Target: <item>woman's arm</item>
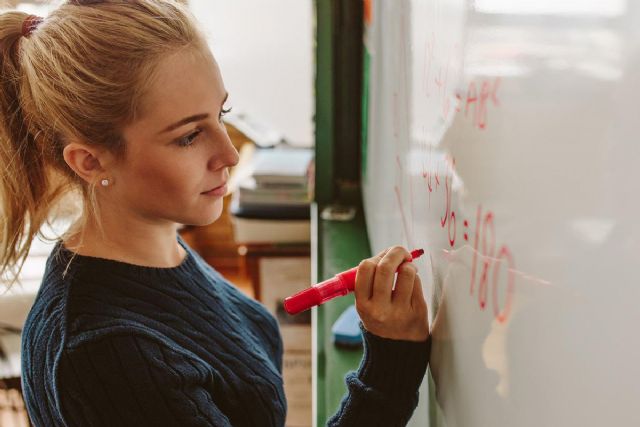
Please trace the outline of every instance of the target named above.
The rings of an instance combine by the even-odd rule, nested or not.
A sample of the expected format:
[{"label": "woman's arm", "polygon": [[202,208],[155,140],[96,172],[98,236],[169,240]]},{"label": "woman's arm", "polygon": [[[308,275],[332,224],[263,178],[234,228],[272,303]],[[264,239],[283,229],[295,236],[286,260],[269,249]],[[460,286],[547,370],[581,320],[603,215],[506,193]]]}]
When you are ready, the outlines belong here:
[{"label": "woman's arm", "polygon": [[[342,402],[338,411],[328,422],[328,426],[405,426],[418,403],[418,389],[424,377],[429,359],[431,342],[429,331],[427,306],[422,291],[422,287],[415,265],[406,261],[412,257],[406,249],[397,246],[387,249],[374,257],[363,261],[359,266],[355,286],[356,308],[362,320],[360,324],[364,339],[364,355],[357,372],[350,372],[346,377],[348,392]],[[396,269],[398,274],[393,288]]]},{"label": "woman's arm", "polygon": [[360,324],[364,339],[364,354],[358,370],[350,372],[345,376],[348,392],[342,401],[338,410],[326,424],[331,427],[344,426],[405,426],[417,406],[419,394],[418,389],[425,375],[430,353],[431,339],[420,342],[387,339],[371,334]]}]

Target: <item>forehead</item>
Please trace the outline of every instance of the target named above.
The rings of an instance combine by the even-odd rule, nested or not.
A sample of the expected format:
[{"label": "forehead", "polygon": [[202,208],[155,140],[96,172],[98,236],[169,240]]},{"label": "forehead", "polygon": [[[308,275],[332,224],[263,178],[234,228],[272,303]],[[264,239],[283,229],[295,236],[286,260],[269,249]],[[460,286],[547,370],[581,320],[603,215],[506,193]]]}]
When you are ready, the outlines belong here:
[{"label": "forehead", "polygon": [[145,112],[140,121],[140,125],[166,126],[186,116],[199,113],[210,112],[213,107],[219,105],[225,93],[224,85],[218,65],[210,51],[186,49],[167,56],[160,61],[155,71],[154,80],[144,97]]}]

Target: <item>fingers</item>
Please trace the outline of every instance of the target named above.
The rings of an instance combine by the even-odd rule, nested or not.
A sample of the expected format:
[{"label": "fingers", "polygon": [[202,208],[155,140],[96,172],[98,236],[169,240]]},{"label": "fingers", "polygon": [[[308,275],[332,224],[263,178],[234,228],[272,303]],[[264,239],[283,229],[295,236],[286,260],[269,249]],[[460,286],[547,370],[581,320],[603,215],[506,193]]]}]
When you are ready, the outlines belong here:
[{"label": "fingers", "polygon": [[355,294],[356,302],[361,301],[367,301],[370,299],[372,290],[373,280],[377,263],[372,260],[371,257],[360,262],[356,274],[354,294]]},{"label": "fingers", "polygon": [[[404,247],[394,246],[371,258],[366,259],[361,262],[356,272],[356,308],[365,328],[374,334],[383,337],[402,340],[423,341],[429,336],[429,326],[427,305],[423,295],[422,284],[415,264],[406,262],[411,259],[411,255]],[[397,274],[395,290],[392,290],[396,270]]]},{"label": "fingers", "polygon": [[387,248],[382,251],[375,256],[371,258],[370,259],[376,263],[376,265],[381,261],[384,256],[388,253],[391,248],[390,246],[389,248]]},{"label": "fingers", "polygon": [[420,276],[417,273],[415,277],[415,282],[413,288],[411,298],[411,305],[412,309],[417,310],[427,310],[426,301],[423,294],[423,290]]},{"label": "fingers", "polygon": [[404,248],[400,246],[393,246],[386,252],[378,263],[375,272],[373,283],[373,287],[371,299],[375,302],[391,301],[393,282],[396,271],[401,263],[411,258],[411,254]]},{"label": "fingers", "polygon": [[401,265],[398,270],[398,275],[396,281],[395,289],[392,294],[392,300],[395,304],[397,302],[402,307],[410,308],[413,291],[415,284],[417,269],[413,263],[408,262]]},{"label": "fingers", "polygon": [[383,257],[391,248],[387,248],[373,257],[364,260],[359,264],[356,276],[355,287],[354,292],[357,300],[364,301],[371,298],[373,279],[377,265]]}]

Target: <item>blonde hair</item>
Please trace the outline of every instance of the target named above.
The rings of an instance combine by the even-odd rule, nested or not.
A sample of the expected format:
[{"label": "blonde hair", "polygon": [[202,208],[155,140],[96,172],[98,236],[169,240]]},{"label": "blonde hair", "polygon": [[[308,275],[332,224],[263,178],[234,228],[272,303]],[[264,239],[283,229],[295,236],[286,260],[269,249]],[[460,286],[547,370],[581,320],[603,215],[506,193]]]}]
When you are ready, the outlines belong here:
[{"label": "blonde hair", "polygon": [[26,37],[20,35],[27,14],[11,10],[0,15],[0,278],[10,273],[8,287],[12,286],[17,280],[34,238],[38,234],[46,241],[53,241],[41,232],[44,224],[51,226],[69,201],[75,201],[79,219],[62,236],[69,236],[93,219],[100,225],[98,206],[95,193],[96,182],[87,183],[64,162],[63,149],[72,139],[107,149],[119,160],[125,160],[126,147],[121,130],[141,116],[144,110],[144,96],[155,79],[158,62],[171,53],[186,48],[202,53],[206,45],[202,30],[184,3],[176,0],[139,0],[73,1],[69,0],[60,5]]}]

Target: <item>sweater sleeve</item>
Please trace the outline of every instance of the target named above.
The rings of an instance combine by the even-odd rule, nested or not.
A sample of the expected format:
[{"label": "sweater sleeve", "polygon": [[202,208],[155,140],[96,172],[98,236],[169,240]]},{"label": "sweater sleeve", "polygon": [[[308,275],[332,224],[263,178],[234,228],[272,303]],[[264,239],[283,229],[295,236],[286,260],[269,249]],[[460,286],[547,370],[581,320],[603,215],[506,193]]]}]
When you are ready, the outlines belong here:
[{"label": "sweater sleeve", "polygon": [[62,415],[68,426],[231,426],[229,420],[216,404],[215,398],[210,394],[213,387],[213,375],[196,357],[153,338],[138,334],[114,335],[92,339],[64,351],[61,357],[56,384],[60,398],[59,404]]},{"label": "sweater sleeve", "polygon": [[419,393],[418,389],[425,375],[430,354],[431,338],[421,342],[388,339],[377,336],[367,331],[361,322],[359,326],[363,333],[364,345],[364,353],[358,370],[349,372],[345,377],[347,392],[342,401],[338,410],[327,422],[328,427],[361,426],[406,426],[418,403]]}]

